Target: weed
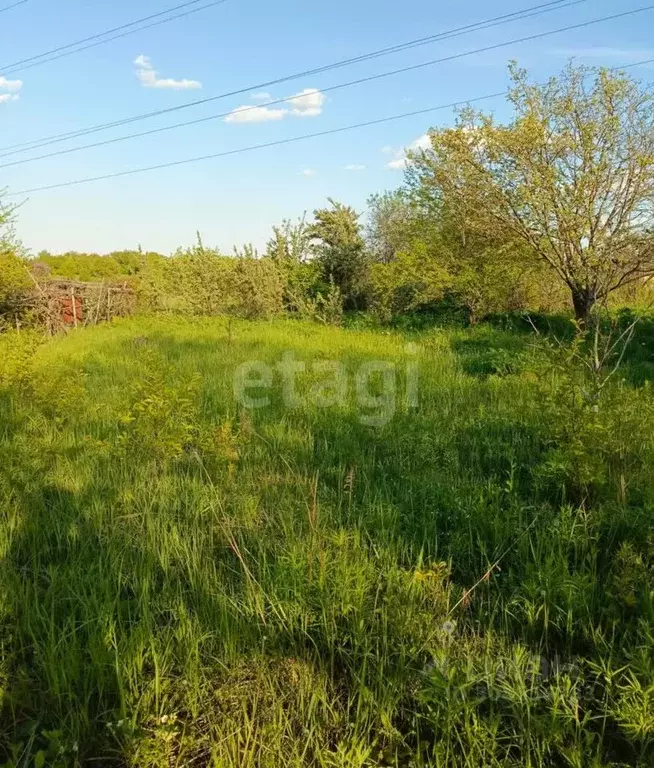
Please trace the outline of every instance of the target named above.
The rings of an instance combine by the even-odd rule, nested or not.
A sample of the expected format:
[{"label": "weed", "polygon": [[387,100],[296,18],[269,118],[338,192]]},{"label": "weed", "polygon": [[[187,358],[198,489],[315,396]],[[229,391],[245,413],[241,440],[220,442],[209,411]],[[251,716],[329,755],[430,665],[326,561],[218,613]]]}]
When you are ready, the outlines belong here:
[{"label": "weed", "polygon": [[544,341],[483,325],[465,330],[426,329],[410,335],[420,346],[418,408],[399,408],[382,428],[360,423],[353,396],[335,406],[318,408],[308,400],[292,410],[272,386],[268,406],[249,412],[233,399],[233,374],[243,362],[256,359],[272,366],[288,350],[304,360],[337,359],[352,367],[376,360],[404,361],[407,336],[397,331],[353,330],[294,321],[138,319],[88,329],[43,343],[23,333],[3,336],[0,450],[0,761],[5,767],[82,765],[315,766],[319,768],[531,766],[647,766],[654,760],[653,722],[654,559],[651,540],[653,399],[650,386],[633,386],[626,360],[624,382],[613,376],[598,401],[585,395],[585,374],[573,364],[560,366]]}]

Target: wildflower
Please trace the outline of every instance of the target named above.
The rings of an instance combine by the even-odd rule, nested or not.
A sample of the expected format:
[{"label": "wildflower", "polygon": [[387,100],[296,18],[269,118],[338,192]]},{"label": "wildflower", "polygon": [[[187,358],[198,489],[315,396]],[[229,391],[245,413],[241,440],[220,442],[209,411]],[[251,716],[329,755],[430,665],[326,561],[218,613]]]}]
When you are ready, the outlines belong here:
[{"label": "wildflower", "polygon": [[442,626],[442,631],[449,635],[452,635],[454,631],[456,626],[455,622],[449,620],[444,622]]}]

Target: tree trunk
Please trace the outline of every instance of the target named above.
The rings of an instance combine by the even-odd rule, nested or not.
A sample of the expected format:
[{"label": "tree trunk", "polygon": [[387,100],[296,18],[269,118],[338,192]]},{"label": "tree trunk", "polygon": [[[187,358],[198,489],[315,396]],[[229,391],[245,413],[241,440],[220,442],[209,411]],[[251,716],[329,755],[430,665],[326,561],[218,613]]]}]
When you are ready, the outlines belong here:
[{"label": "tree trunk", "polygon": [[593,292],[589,288],[583,289],[572,289],[572,299],[574,308],[575,318],[579,326],[582,330],[586,330],[590,327],[592,311],[596,302],[596,298]]}]

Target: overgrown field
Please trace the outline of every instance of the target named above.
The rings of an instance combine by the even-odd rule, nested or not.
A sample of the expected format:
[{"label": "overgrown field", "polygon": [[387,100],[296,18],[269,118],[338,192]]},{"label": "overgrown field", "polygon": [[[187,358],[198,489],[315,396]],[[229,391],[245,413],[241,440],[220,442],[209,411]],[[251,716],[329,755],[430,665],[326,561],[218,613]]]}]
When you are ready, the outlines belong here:
[{"label": "overgrown field", "polygon": [[[25,333],[0,338],[0,764],[8,766],[369,766],[651,766],[654,762],[654,400],[647,347],[638,347],[596,398],[579,365],[540,337],[479,327],[467,330],[426,330],[416,334],[344,330],[288,321],[136,319],[72,333],[44,344]],[[269,404],[249,410],[235,395],[238,367],[249,360],[275,365],[291,354],[308,365],[296,378],[295,404],[274,368],[270,387],[247,390]],[[329,376],[329,359],[345,365],[347,398],[329,407],[323,383]]]}]

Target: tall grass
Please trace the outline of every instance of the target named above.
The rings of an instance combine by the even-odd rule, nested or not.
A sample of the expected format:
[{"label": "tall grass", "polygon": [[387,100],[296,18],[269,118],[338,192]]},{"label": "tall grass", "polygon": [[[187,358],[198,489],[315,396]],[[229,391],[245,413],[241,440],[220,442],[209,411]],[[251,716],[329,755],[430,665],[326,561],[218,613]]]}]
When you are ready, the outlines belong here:
[{"label": "tall grass", "polygon": [[[654,409],[650,388],[616,380],[598,404],[586,402],[580,373],[557,362],[529,336],[489,329],[424,331],[410,338],[419,348],[420,400],[417,409],[405,404],[407,337],[399,333],[340,330],[287,321],[264,323],[135,319],[80,331],[42,345],[33,336],[4,337],[0,366],[0,762],[7,766],[129,765],[298,766],[646,766],[654,762],[654,536],[652,532]],[[398,364],[398,406],[384,427],[365,426],[353,391],[343,406],[287,408],[276,380],[268,407],[248,412],[233,397],[234,370],[245,360],[275,363],[291,349],[299,360],[339,359],[353,372],[364,362],[381,358]],[[311,369],[297,380],[305,393],[316,380]]]}]

